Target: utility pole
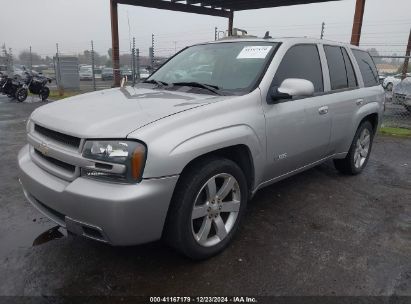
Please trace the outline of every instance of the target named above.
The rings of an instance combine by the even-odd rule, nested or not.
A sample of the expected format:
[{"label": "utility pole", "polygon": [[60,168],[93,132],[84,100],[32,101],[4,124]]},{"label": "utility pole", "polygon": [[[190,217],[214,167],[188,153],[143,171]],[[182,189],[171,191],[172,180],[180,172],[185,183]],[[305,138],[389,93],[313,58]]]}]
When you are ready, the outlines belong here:
[{"label": "utility pole", "polygon": [[11,69],[14,73],[13,55],[12,50],[12,48],[9,48],[9,63],[11,67]]},{"label": "utility pole", "polygon": [[320,39],[323,39],[324,35],[325,26],[325,22],[322,22],[321,32]]},{"label": "utility pole", "polygon": [[356,0],[355,12],[354,17],[352,31],[351,40],[351,44],[354,45],[359,46],[360,42],[363,19],[363,18],[365,6],[365,1],[367,0]]},{"label": "utility pole", "polygon": [[93,40],[91,40],[91,58],[92,72],[93,86],[93,90],[96,91],[96,87],[95,72],[95,64],[94,49]]},{"label": "utility pole", "polygon": [[150,67],[153,71],[154,67],[154,55],[153,48],[151,47],[149,47],[149,55],[150,63]]},{"label": "utility pole", "polygon": [[151,66],[154,71],[154,58],[155,54],[154,49],[154,34],[152,34],[152,42],[150,52]]},{"label": "utility pole", "polygon": [[57,67],[56,71],[55,71],[57,75],[56,80],[58,88],[59,94],[59,96],[63,96],[64,94],[63,87],[62,89],[61,82],[61,72],[60,68],[59,53],[59,45],[60,44],[56,43],[56,57]]},{"label": "utility pole", "polygon": [[132,55],[132,76],[133,86],[135,85],[136,81],[136,69],[135,54],[136,56],[135,51],[135,37],[133,37]]},{"label": "utility pole", "polygon": [[137,79],[140,80],[140,53],[138,47],[136,50],[136,61]]},{"label": "utility pole", "polygon": [[113,85],[114,87],[118,87],[120,86],[121,78],[120,72],[119,49],[119,42],[118,19],[118,2],[115,0],[110,0],[110,10],[111,22],[112,44],[112,65],[113,69],[114,81]]},{"label": "utility pole", "polygon": [[404,63],[402,71],[402,79],[404,79],[406,78],[407,70],[408,72],[409,59],[411,51],[411,28],[410,31],[407,47],[405,56]]},{"label": "utility pole", "polygon": [[177,51],[177,46],[176,48],[177,44],[177,41],[173,41],[174,45],[174,53],[178,52]]},{"label": "utility pole", "polygon": [[234,15],[234,11],[230,10],[229,12],[228,23],[228,36],[232,36],[233,34],[233,25]]},{"label": "utility pole", "polygon": [[29,61],[30,73],[32,70],[32,47],[30,46],[29,51],[30,53],[29,56],[30,54]]}]

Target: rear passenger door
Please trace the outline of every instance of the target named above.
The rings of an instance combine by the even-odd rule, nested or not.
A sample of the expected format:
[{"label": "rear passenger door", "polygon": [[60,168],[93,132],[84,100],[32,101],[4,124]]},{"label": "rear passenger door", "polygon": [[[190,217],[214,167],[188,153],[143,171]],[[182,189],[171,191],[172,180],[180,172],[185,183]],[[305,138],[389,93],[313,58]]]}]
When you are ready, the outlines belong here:
[{"label": "rear passenger door", "polygon": [[279,87],[284,80],[290,78],[297,78],[309,80],[314,84],[314,96],[284,100],[273,104],[266,103],[264,108],[266,120],[267,148],[268,162],[267,179],[271,179],[308,165],[323,158],[329,143],[331,122],[327,111],[320,111],[327,103],[327,97],[323,96],[324,90],[323,72],[318,47],[314,44],[300,44],[289,47],[278,67],[271,84],[271,88]]},{"label": "rear passenger door", "polygon": [[359,83],[349,54],[346,48],[340,46],[330,45],[323,45],[324,51],[327,64],[329,81],[329,87],[325,89],[327,90],[329,112],[332,120],[331,135],[330,145],[328,149],[327,154],[331,155],[336,153],[347,152],[347,143],[352,141],[352,131],[354,127],[354,115],[358,108],[362,106],[363,101],[361,90],[359,90]]}]

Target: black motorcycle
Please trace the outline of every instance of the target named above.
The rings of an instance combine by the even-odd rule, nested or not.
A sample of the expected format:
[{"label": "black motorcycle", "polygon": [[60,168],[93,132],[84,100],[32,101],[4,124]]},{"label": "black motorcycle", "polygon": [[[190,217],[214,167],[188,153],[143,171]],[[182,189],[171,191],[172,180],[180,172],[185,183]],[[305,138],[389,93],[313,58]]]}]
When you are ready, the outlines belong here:
[{"label": "black motorcycle", "polygon": [[14,78],[7,77],[4,81],[4,83],[1,90],[3,94],[7,95],[8,97],[15,98],[20,102],[22,102],[27,98],[28,92],[25,84],[24,81],[22,81],[20,77],[16,76],[12,77]]},{"label": "black motorcycle", "polygon": [[46,86],[47,83],[51,83],[51,79],[35,72],[30,73],[26,72],[26,80],[25,82],[26,86],[30,92],[30,93],[38,95],[41,100],[44,101],[48,98],[50,93],[50,89]]}]

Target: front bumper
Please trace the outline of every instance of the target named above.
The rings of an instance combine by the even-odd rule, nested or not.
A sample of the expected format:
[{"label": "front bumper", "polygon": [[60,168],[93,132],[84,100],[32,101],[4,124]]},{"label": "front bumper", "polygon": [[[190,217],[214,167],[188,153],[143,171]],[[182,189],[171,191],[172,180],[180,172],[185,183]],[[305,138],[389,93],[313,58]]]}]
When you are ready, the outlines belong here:
[{"label": "front bumper", "polygon": [[77,178],[71,182],[63,180],[45,171],[36,165],[31,159],[28,144],[18,153],[18,163],[20,171],[20,181],[27,199],[41,212],[54,221],[71,232],[114,245],[135,245],[160,239],[165,221],[169,205],[178,176],[142,180],[139,184],[131,185],[104,182],[83,177]]}]

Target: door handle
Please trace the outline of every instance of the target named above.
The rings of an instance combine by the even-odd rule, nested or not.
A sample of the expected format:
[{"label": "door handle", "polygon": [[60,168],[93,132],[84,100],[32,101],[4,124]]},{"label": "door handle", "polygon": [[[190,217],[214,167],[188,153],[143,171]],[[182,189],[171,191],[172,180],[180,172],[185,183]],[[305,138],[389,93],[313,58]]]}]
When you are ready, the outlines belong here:
[{"label": "door handle", "polygon": [[356,105],[360,106],[361,105],[362,105],[364,101],[365,100],[361,98],[356,100]]},{"label": "door handle", "polygon": [[324,115],[328,113],[328,106],[323,106],[319,108],[318,111],[320,115]]}]

